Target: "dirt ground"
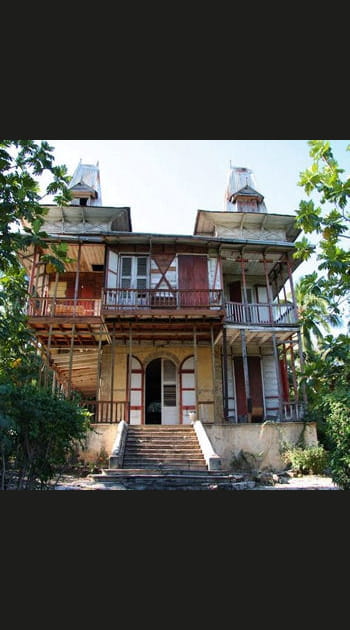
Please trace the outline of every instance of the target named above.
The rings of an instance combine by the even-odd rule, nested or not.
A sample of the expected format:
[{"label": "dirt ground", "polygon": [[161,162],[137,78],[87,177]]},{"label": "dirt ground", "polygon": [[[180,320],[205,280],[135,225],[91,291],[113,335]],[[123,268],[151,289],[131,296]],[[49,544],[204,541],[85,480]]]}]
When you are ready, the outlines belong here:
[{"label": "dirt ground", "polygon": [[[323,490],[340,490],[340,488],[334,484],[330,477],[311,475],[306,475],[301,477],[293,477],[289,479],[287,483],[277,483],[273,485],[261,485],[257,484],[248,490]],[[108,483],[104,484],[96,481],[89,477],[83,477],[79,478],[67,475],[56,485],[55,490],[62,490],[66,491],[75,490],[94,490],[98,491],[109,490],[126,490],[122,483]]]}]

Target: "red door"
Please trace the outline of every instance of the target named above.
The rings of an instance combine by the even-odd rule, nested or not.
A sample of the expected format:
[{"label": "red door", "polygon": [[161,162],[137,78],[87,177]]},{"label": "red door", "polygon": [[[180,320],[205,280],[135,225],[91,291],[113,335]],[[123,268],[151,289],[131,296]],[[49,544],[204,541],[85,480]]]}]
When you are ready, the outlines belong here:
[{"label": "red door", "polygon": [[[248,362],[248,369],[250,392],[252,403],[252,408],[263,408],[263,397],[262,380],[260,358],[256,356],[251,356],[247,358]],[[246,416],[248,412],[247,401],[244,378],[243,363],[242,357],[235,357],[234,362],[234,367],[236,391],[237,411],[237,416]]]},{"label": "red door", "polygon": [[179,270],[178,275],[178,285],[180,292],[180,302],[181,306],[190,307],[199,307],[197,306],[209,307],[208,263],[206,256],[190,255],[178,255],[178,266]]}]

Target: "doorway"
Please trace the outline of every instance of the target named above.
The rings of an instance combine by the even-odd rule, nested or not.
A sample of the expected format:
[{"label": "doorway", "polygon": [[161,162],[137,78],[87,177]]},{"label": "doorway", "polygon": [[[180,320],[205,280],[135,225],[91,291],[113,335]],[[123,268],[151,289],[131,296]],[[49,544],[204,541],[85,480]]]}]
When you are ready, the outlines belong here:
[{"label": "doorway", "polygon": [[149,363],[146,369],[145,396],[145,424],[177,424],[179,421],[178,415],[177,388],[177,369],[174,362],[165,358],[156,358]]},{"label": "doorway", "polygon": [[146,380],[145,403],[145,424],[161,424],[161,420],[162,416],[161,411],[161,359],[159,358],[151,361],[146,368]]}]

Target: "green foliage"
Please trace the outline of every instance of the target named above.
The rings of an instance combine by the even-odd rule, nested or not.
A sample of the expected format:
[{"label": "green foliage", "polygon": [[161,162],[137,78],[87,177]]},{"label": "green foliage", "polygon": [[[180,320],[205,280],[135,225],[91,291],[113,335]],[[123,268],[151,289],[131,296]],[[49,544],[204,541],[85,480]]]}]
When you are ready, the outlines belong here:
[{"label": "green foliage", "polygon": [[[78,444],[83,446],[90,427],[90,413],[75,402],[58,396],[53,396],[46,389],[39,389],[36,385],[26,384],[19,386],[15,384],[9,383],[0,385],[0,441],[2,461],[2,470],[16,475],[17,483],[17,488],[24,489],[43,488],[47,487],[50,480],[60,475],[71,455],[75,453]],[[3,490],[9,476],[3,473]]]},{"label": "green foliage", "polygon": [[315,250],[319,264],[319,269],[324,272],[319,282],[324,294],[336,299],[346,296],[350,288],[350,276],[349,272],[350,258],[350,251],[341,245],[340,238],[349,238],[349,228],[350,216],[348,206],[348,201],[350,197],[350,178],[342,179],[343,169],[339,168],[338,164],[333,155],[332,149],[329,141],[319,140],[310,140],[308,143],[310,147],[310,155],[313,159],[311,166],[301,173],[298,184],[302,187],[308,196],[315,194],[319,196],[320,206],[316,206],[313,200],[301,201],[297,213],[296,224],[306,233],[320,234],[322,238],[316,248],[304,237],[297,245],[296,258],[307,260]]},{"label": "green foliage", "polygon": [[288,466],[290,466],[291,470],[300,475],[311,474],[316,474],[320,475],[324,474],[328,466],[328,453],[321,444],[317,446],[303,448],[299,446],[287,446],[283,451],[281,455],[282,461]]},{"label": "green foliage", "polygon": [[342,396],[338,394],[338,399],[330,400],[329,405],[330,412],[326,424],[326,433],[329,438],[331,447],[330,462],[330,468],[333,481],[345,490],[350,490],[350,393],[344,391]]},{"label": "green foliage", "polygon": [[[300,314],[306,362],[301,381],[306,387],[308,402],[308,417],[316,419],[319,440],[329,454],[329,470],[334,482],[344,488],[350,489],[350,336],[344,332],[333,337],[330,327],[339,325],[341,309],[345,302],[349,303],[350,277],[350,249],[343,246],[344,239],[349,238],[349,227],[350,217],[348,203],[350,196],[350,178],[344,178],[344,170],[340,168],[334,157],[330,141],[312,139],[309,143],[312,165],[300,174],[299,184],[308,196],[318,197],[319,205],[313,201],[301,201],[297,215],[297,224],[305,233],[319,235],[318,246],[313,245],[304,237],[297,246],[296,258],[306,260],[315,251],[318,267],[317,271],[303,278],[297,289],[297,301],[300,305]],[[295,457],[302,456],[298,450]],[[316,339],[317,345],[311,342]]]},{"label": "green foliage", "polygon": [[0,271],[7,272],[10,267],[19,267],[18,252],[25,249],[31,244],[40,244],[45,246],[44,239],[46,235],[41,229],[46,211],[44,206],[40,204],[39,185],[36,178],[46,172],[51,175],[52,180],[47,187],[47,194],[56,194],[54,201],[59,205],[67,205],[72,197],[67,187],[70,178],[65,166],[54,166],[53,148],[44,140],[39,145],[33,140],[0,140]]}]

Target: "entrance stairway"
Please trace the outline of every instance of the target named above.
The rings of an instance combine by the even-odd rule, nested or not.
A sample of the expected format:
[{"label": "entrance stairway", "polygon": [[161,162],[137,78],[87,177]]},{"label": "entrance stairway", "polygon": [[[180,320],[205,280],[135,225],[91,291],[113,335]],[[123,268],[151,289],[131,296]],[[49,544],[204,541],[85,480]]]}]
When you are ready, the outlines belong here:
[{"label": "entrance stairway", "polygon": [[208,469],[205,459],[201,450],[195,430],[191,425],[129,425],[126,440],[122,469],[151,469],[160,471],[177,469],[189,471],[207,471]]},{"label": "entrance stairway", "polygon": [[123,459],[121,468],[114,468],[102,469],[101,473],[90,475],[93,480],[100,483],[104,489],[149,490],[230,490],[250,489],[256,482],[245,479],[244,474],[214,470],[209,470],[198,441],[197,434],[192,425],[128,425]]}]

